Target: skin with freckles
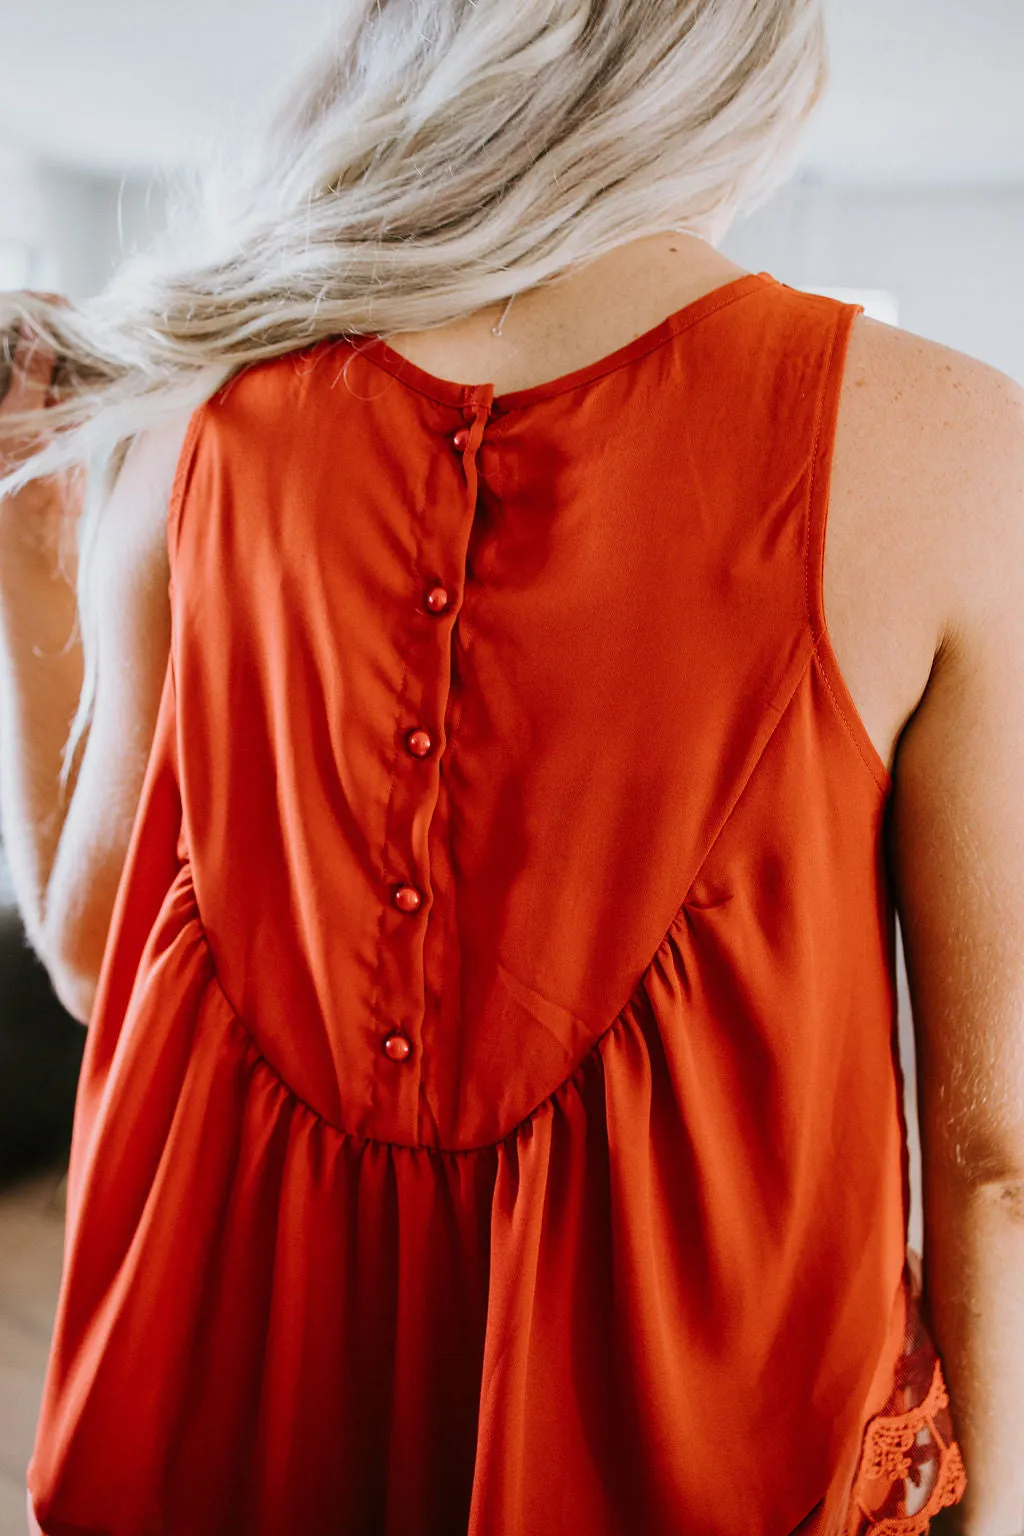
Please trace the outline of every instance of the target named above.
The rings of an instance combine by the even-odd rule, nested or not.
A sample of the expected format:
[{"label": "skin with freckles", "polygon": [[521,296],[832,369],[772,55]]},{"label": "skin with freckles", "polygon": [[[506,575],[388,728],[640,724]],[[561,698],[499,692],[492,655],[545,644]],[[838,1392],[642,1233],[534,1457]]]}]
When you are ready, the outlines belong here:
[{"label": "skin with freckles", "polygon": [[[941,1527],[970,1536],[1018,1536],[1024,1525],[1024,871],[1024,392],[1003,374],[957,352],[859,316],[853,325],[839,413],[824,568],[825,611],[833,650],[872,740],[894,777],[888,844],[908,964],[918,1049],[925,1197],[925,1303],[950,1389],[954,1421],[968,1472],[968,1496]],[[67,1007],[87,1021],[153,732],[169,645],[165,516],[186,422],[180,419],[134,441],[101,534],[98,581],[103,628],[97,710],[63,803],[59,793],[60,759],[81,679],[72,584],[55,551],[74,502],[34,488],[0,507],[0,805],[15,886],[29,933]],[[626,245],[554,283],[518,296],[495,337],[503,303],[441,328],[386,338],[394,349],[437,376],[511,392],[587,365],[743,271],[703,240],[668,233]],[[0,409],[47,388],[42,358]]]}]

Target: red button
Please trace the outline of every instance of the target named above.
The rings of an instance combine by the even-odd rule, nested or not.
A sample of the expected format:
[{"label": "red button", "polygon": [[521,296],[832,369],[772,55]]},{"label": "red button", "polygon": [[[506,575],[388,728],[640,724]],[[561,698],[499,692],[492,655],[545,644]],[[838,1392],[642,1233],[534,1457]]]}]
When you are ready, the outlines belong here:
[{"label": "red button", "polygon": [[409,732],[406,738],[406,746],[410,754],[420,758],[425,757],[431,750],[433,743],[431,736],[427,731],[419,728]]},{"label": "red button", "polygon": [[439,613],[444,611],[449,602],[449,594],[443,586],[438,585],[428,591],[425,598],[425,607],[432,613]]},{"label": "red button", "polygon": [[383,1047],[386,1054],[392,1061],[399,1062],[406,1060],[410,1054],[412,1049],[411,1043],[404,1034],[397,1032],[390,1035],[384,1040]]},{"label": "red button", "polygon": [[464,427],[457,430],[454,434],[452,440],[455,446],[460,452],[464,450],[468,443],[470,434],[469,429]]},{"label": "red button", "polygon": [[408,913],[414,912],[420,907],[422,900],[421,894],[416,888],[409,885],[400,885],[393,894],[394,905],[401,910]]}]

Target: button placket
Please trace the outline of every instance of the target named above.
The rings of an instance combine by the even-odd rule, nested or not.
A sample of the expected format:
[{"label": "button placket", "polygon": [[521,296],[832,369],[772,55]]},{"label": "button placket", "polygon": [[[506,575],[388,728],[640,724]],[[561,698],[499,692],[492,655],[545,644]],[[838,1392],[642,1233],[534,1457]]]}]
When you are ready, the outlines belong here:
[{"label": "button placket", "polygon": [[469,487],[474,497],[476,490],[476,468],[475,459],[493,406],[493,390],[490,384],[469,389],[463,409],[468,423],[454,431],[451,439],[453,447],[462,457]]},{"label": "button placket", "polygon": [[[422,1062],[419,1009],[426,1006],[425,995],[418,995],[426,936],[424,921],[430,905],[430,892],[413,883],[420,861],[428,858],[426,847],[405,846],[415,826],[424,826],[424,798],[439,794],[441,764],[435,761],[443,745],[443,728],[452,676],[449,654],[453,629],[440,627],[429,639],[423,630],[409,634],[412,648],[427,646],[420,658],[426,684],[431,644],[438,650],[438,696],[431,701],[429,687],[420,689],[416,662],[409,658],[407,703],[414,710],[431,705],[439,710],[438,719],[412,717],[399,735],[407,766],[399,767],[385,857],[396,869],[385,890],[394,921],[383,928],[385,946],[390,933],[394,950],[380,954],[379,1045],[382,1076],[375,1117],[381,1132],[390,1139],[417,1141]],[[442,539],[440,546],[427,546],[413,600],[422,615],[454,622],[460,599],[468,521],[471,526],[477,490],[476,457],[490,413],[493,395],[490,385],[466,389],[462,404],[466,424],[450,433],[450,446],[460,457],[465,490],[459,496],[459,524],[452,521],[445,534],[445,520],[449,497],[443,494],[427,534]],[[463,562],[459,583],[450,583],[446,567],[456,549]],[[401,1065],[405,1071],[391,1075]]]}]

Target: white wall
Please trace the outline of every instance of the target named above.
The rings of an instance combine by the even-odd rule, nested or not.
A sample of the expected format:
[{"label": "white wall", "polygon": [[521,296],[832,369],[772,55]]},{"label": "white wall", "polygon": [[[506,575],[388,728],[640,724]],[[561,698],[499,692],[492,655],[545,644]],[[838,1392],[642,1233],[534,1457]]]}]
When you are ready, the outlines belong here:
[{"label": "white wall", "polygon": [[79,300],[100,290],[121,258],[122,250],[143,242],[158,228],[162,215],[162,195],[158,186],[139,179],[119,179],[85,173],[34,160],[12,152],[0,152],[0,242],[25,243],[30,249],[29,286],[59,292]]},{"label": "white wall", "polygon": [[1024,291],[1020,285],[1024,260],[1024,187],[944,189],[844,187],[804,177],[793,181],[767,206],[732,228],[721,245],[724,253],[742,265],[763,269],[792,286],[839,286],[886,289],[895,292],[900,304],[900,323],[907,329],[984,360],[1024,384]]}]

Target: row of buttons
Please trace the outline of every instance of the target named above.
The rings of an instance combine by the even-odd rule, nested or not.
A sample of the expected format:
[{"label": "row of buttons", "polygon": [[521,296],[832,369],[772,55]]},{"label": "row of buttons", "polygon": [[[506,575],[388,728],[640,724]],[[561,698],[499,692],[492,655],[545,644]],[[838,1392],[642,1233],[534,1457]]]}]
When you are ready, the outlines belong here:
[{"label": "row of buttons", "polygon": [[[413,1045],[402,1031],[393,1031],[383,1040],[383,1050],[391,1061],[400,1062],[407,1060],[411,1053]],[[422,893],[413,886],[404,884],[396,887],[392,897],[393,905],[399,910],[408,914],[416,912],[422,904]],[[424,728],[415,728],[406,733],[405,744],[410,755],[421,758],[428,756],[433,746],[433,737]],[[443,585],[435,585],[427,591],[424,598],[424,608],[431,614],[441,614],[449,607],[449,593]],[[469,441],[469,429],[461,428],[453,434],[452,442],[458,451],[464,451]]]}]

